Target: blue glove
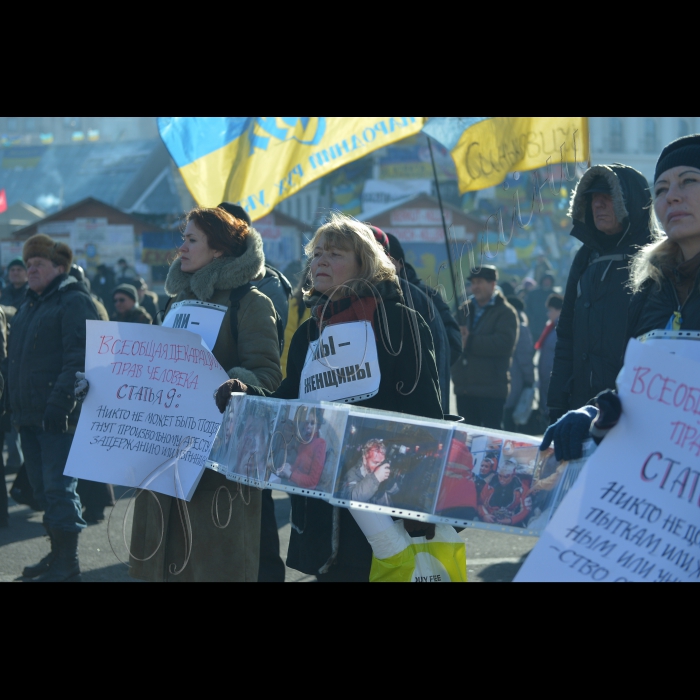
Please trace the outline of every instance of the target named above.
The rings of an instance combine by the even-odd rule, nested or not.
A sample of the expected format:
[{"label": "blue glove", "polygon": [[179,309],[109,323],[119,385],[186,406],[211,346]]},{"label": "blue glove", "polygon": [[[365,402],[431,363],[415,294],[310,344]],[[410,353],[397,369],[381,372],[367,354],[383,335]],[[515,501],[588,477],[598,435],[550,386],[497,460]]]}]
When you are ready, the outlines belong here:
[{"label": "blue glove", "polygon": [[555,457],[559,461],[567,461],[581,458],[583,454],[583,443],[590,435],[591,422],[598,416],[598,409],[592,406],[585,406],[577,410],[568,412],[556,422],[548,427],[544,435],[539,450],[545,450],[554,442]]}]

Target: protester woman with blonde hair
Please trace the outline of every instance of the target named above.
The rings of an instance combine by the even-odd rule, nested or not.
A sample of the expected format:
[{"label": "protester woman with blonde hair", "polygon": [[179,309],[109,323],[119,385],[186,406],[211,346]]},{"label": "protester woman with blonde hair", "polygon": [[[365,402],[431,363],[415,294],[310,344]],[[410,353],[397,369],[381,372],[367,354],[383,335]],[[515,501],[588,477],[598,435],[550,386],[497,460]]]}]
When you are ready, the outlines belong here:
[{"label": "protester woman with blonde hair", "polygon": [[[165,290],[173,302],[200,300],[224,307],[212,353],[229,376],[256,383],[270,392],[276,388],[282,379],[279,363],[279,348],[274,307],[269,299],[254,288],[246,289],[246,284],[263,277],[265,261],[261,236],[253,228],[219,208],[195,208],[186,215],[183,242],[177,259],[172,263],[165,284]],[[157,493],[160,507],[150,495],[144,493],[136,500],[131,545],[130,573],[133,577],[153,581],[258,581],[261,515],[261,492],[254,490],[233,499],[230,524],[224,529],[216,527],[211,517],[212,503],[219,487],[230,485],[225,476],[206,469],[187,507],[192,529],[191,550],[185,539],[176,499]],[[236,297],[232,290],[247,289],[242,296]]]},{"label": "protester woman with blonde hair", "polygon": [[[424,319],[404,304],[394,267],[369,227],[349,217],[335,213],[317,231],[304,249],[311,262],[312,283],[304,292],[304,302],[311,310],[311,317],[300,326],[292,338],[287,365],[287,376],[274,394],[259,385],[233,380],[221,385],[215,397],[222,412],[232,391],[244,391],[252,395],[312,401],[333,401],[439,419],[443,417],[432,338]],[[348,510],[334,507],[322,500],[293,495],[292,500],[292,526],[287,565],[324,581],[368,581],[372,554],[370,546]],[[406,522],[407,529],[426,528],[425,524]],[[346,349],[339,355],[341,340]]]},{"label": "protester woman with blonde hair", "polygon": [[[650,228],[655,240],[641,249],[632,259],[630,285],[634,293],[628,311],[627,338],[637,338],[652,331],[700,331],[700,133],[674,140],[663,149],[656,165],[652,195],[653,205]],[[595,406],[585,406],[577,411],[571,411],[547,429],[540,449],[546,449],[553,440],[558,461],[581,458],[583,441],[591,435],[598,443],[618,421],[622,407],[615,391],[611,387],[592,399]],[[664,333],[664,342],[686,342],[679,333]],[[696,339],[692,344],[697,347],[697,356],[700,361],[700,343]]]},{"label": "protester woman with blonde hair", "polygon": [[700,293],[699,289],[700,251],[700,133],[674,140],[663,149],[656,166],[652,196],[654,203],[652,227],[656,240],[641,250],[632,261],[631,285],[635,293],[630,308],[628,337],[636,337],[655,329],[680,330],[700,330]]}]

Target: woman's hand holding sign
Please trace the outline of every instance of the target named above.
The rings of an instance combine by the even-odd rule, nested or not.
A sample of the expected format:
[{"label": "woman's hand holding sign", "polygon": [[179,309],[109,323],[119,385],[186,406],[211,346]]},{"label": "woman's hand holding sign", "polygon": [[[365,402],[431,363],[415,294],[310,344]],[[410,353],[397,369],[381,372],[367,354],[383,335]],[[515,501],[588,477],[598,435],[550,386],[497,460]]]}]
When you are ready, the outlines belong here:
[{"label": "woman's hand holding sign", "polygon": [[219,411],[223,414],[226,409],[230,398],[233,393],[246,393],[248,388],[246,384],[237,379],[230,379],[219,386],[214,396]]}]

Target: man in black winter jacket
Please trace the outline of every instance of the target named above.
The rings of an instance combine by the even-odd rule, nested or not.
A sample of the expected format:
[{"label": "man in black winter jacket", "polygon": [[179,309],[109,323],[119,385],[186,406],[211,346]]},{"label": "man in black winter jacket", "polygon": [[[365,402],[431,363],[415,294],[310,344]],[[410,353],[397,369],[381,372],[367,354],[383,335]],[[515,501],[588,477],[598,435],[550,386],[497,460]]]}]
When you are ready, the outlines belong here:
[{"label": "man in black winter jacket", "polygon": [[647,181],[640,172],[624,164],[592,166],[584,173],[573,193],[569,213],[574,223],[571,235],[584,243],[572,262],[557,332],[557,342],[547,401],[551,423],[568,411],[580,408],[601,391],[615,386],[615,379],[622,366],[625,347],[630,291],[627,285],[629,276],[629,260],[638,247],[650,242],[649,220],[651,197]]},{"label": "man in black winter jacket", "polygon": [[36,565],[24,568],[23,576],[43,581],[79,580],[78,535],[86,524],[82,517],[80,500],[76,493],[77,479],[63,475],[79,413],[74,396],[75,373],[85,369],[86,320],[100,320],[86,287],[69,274],[73,253],[66,244],[54,241],[44,234],[38,234],[25,241],[23,256],[28,268],[29,288],[25,302],[14,317],[9,344],[8,382],[13,423],[20,431],[28,476],[36,498],[44,507],[44,525],[51,539],[51,552]]}]

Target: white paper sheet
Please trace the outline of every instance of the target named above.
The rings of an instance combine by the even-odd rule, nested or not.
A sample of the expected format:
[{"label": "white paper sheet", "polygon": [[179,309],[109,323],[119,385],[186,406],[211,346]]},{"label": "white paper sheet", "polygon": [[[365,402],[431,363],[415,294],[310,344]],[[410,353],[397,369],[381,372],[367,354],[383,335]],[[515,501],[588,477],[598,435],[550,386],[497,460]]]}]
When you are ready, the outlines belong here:
[{"label": "white paper sheet", "polygon": [[86,374],[90,388],[82,410],[65,471],[66,475],[125,486],[146,488],[189,501],[201,475],[222,418],[212,397],[214,392],[228,377],[211,353],[203,346],[199,336],[191,332],[142,324],[87,321]]}]

